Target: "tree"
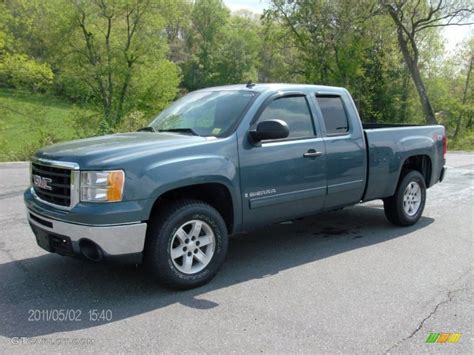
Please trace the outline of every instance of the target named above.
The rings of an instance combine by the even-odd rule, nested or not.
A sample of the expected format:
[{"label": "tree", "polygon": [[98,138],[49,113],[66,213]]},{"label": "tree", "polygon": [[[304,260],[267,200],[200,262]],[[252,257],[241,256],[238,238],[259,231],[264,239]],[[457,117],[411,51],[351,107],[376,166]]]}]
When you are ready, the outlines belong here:
[{"label": "tree", "polygon": [[264,16],[263,21],[263,27],[261,31],[262,43],[259,57],[260,59],[260,65],[258,73],[260,82],[303,82],[306,80],[301,69],[303,63],[301,54],[293,36],[289,34],[288,28],[283,24],[268,16]]},{"label": "tree", "polygon": [[359,103],[360,110],[364,119],[372,121],[385,121],[397,116],[395,92],[401,84],[399,72],[400,68],[398,54],[395,49],[396,38],[387,30],[387,18],[371,16],[377,2],[373,0],[362,0],[357,7],[345,0],[326,1],[322,0],[308,1],[295,1],[273,0],[271,8],[265,11],[264,17],[267,22],[275,22],[286,30],[277,40],[278,44],[269,44],[278,48],[283,36],[283,41],[293,46],[293,51],[287,51],[289,58],[293,58],[296,49],[298,59],[288,66],[295,79],[304,82],[347,87]]},{"label": "tree", "polygon": [[183,65],[184,78],[183,83],[187,90],[193,90],[212,85],[215,81],[216,74],[215,67],[219,45],[223,43],[224,29],[230,17],[230,11],[224,4],[222,0],[196,0],[193,7],[191,17],[192,25],[187,40],[187,45],[191,52],[191,59]]},{"label": "tree", "polygon": [[[471,76],[473,68],[474,54],[474,37],[471,37],[469,44],[469,50],[468,54],[469,56],[465,81],[463,90],[462,101],[463,106],[467,105],[467,101],[469,96],[469,92],[471,81]],[[467,110],[464,106],[462,111],[459,115],[457,121],[455,130],[453,138],[456,139],[460,130],[462,121],[463,115]],[[472,111],[467,124],[465,128],[470,129],[472,125]],[[471,90],[471,96],[472,94],[472,88]],[[473,104],[471,100],[471,105]]]},{"label": "tree", "polygon": [[[63,18],[58,19],[54,8],[48,7],[49,3],[39,2],[41,14],[48,20],[51,28],[62,34],[60,47],[50,41],[43,41],[44,47],[55,48],[55,52],[48,57],[54,65],[57,76],[56,87],[61,94],[71,98],[77,98],[99,106],[103,116],[101,127],[102,132],[110,131],[119,124],[125,114],[132,109],[143,108],[153,110],[161,107],[175,97],[179,83],[179,72],[177,66],[166,59],[166,54],[168,49],[163,29],[165,22],[161,16],[159,7],[151,5],[151,1],[133,0],[114,1],[110,0],[101,0],[87,1],[77,0],[75,1],[56,1],[56,9],[59,2]],[[35,36],[41,36],[36,29]],[[54,38],[59,34],[54,34],[49,37]]]},{"label": "tree", "polygon": [[434,111],[419,69],[420,52],[419,48],[422,34],[430,29],[454,25],[467,25],[470,23],[464,22],[467,17],[473,13],[473,8],[472,4],[461,1],[431,0],[428,2],[421,0],[379,0],[382,7],[387,10],[396,27],[398,42],[404,59],[416,88],[425,117],[427,123],[434,124],[437,122]]},{"label": "tree", "polygon": [[216,53],[212,67],[214,74],[213,85],[235,84],[245,82],[257,80],[257,69],[259,65],[259,53],[261,45],[261,41],[258,34],[259,28],[259,23],[246,12],[240,12],[231,17],[223,30],[222,40],[216,46]]},{"label": "tree", "polygon": [[[124,103],[127,96],[133,71],[143,54],[142,44],[136,39],[143,30],[143,19],[149,8],[149,1],[126,4],[121,6],[115,3],[100,0],[89,6],[80,1],[75,2],[76,7],[75,20],[81,35],[78,36],[81,40],[73,51],[79,55],[81,64],[86,65],[91,74],[89,78],[82,78],[93,91],[95,95],[102,103],[105,122],[111,127],[115,126],[122,116]],[[112,38],[116,26],[120,26],[119,31],[121,32],[117,38]],[[116,49],[123,54],[117,56]]]},{"label": "tree", "polygon": [[[468,67],[465,84],[463,92],[462,103],[464,105],[466,105],[468,90],[473,66],[474,56],[472,53],[471,55]],[[459,115],[459,116],[454,134],[454,138],[456,138],[459,132],[461,124],[462,118],[462,114]],[[467,126],[470,127],[470,122],[472,122],[472,117],[470,117],[469,122]]]},{"label": "tree", "polygon": [[191,14],[193,6],[191,0],[162,0],[158,6],[162,15],[166,21],[165,28],[169,50],[168,58],[173,62],[177,64],[181,64],[190,59],[190,51],[188,50],[186,40],[189,35],[191,24]]}]

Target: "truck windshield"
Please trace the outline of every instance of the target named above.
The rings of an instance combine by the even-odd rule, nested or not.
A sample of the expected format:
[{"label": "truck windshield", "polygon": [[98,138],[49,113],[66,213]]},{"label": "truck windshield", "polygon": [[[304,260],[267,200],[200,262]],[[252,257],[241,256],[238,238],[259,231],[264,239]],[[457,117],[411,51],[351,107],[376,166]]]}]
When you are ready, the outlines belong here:
[{"label": "truck windshield", "polygon": [[257,94],[256,92],[241,90],[224,90],[222,91],[200,91],[189,94],[176,101],[170,106],[159,114],[149,125],[155,131],[159,132],[168,131],[183,134],[196,134],[202,136],[210,136],[221,137],[229,135],[234,129],[244,111]]}]

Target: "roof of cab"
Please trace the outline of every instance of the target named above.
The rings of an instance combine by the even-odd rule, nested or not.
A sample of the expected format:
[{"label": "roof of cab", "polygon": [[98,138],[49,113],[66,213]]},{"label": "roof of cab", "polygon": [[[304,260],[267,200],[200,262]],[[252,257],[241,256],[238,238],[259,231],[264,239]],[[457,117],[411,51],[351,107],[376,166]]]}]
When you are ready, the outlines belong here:
[{"label": "roof of cab", "polygon": [[346,91],[346,89],[341,87],[336,87],[319,85],[299,84],[277,83],[252,83],[251,86],[247,86],[247,84],[241,84],[220,86],[204,88],[197,91],[213,91],[236,90],[247,90],[256,92],[260,92],[286,90],[297,90],[312,89],[317,91],[328,92],[337,92]]}]

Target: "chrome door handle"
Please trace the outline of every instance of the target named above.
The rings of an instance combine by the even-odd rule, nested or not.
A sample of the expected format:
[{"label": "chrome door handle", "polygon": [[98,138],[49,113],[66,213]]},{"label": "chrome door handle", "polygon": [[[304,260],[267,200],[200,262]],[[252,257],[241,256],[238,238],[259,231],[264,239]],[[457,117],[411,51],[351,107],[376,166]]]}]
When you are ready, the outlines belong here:
[{"label": "chrome door handle", "polygon": [[317,151],[313,149],[311,149],[304,153],[303,156],[305,158],[313,158],[318,157],[322,155],[322,152]]}]

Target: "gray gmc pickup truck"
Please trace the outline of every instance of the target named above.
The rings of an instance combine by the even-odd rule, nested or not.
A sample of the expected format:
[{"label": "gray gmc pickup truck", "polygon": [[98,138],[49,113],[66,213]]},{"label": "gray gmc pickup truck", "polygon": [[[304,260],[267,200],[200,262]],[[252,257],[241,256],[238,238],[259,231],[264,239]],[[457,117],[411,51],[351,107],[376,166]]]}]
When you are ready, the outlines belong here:
[{"label": "gray gmc pickup truck", "polygon": [[97,261],[114,259],[145,264],[151,275],[171,287],[192,288],[208,282],[218,271],[225,259],[229,235],[260,226],[336,209],[375,199],[383,199],[387,220],[399,226],[408,226],[418,222],[424,208],[427,189],[443,179],[447,141],[444,126],[425,126],[362,124],[350,94],[343,88],[307,85],[271,84],[249,84],[209,88],[193,92],[179,99],[157,116],[148,126],[137,132],[96,137],[53,145],[37,151],[31,162],[31,186],[24,193],[28,219],[39,246],[50,252]]}]

